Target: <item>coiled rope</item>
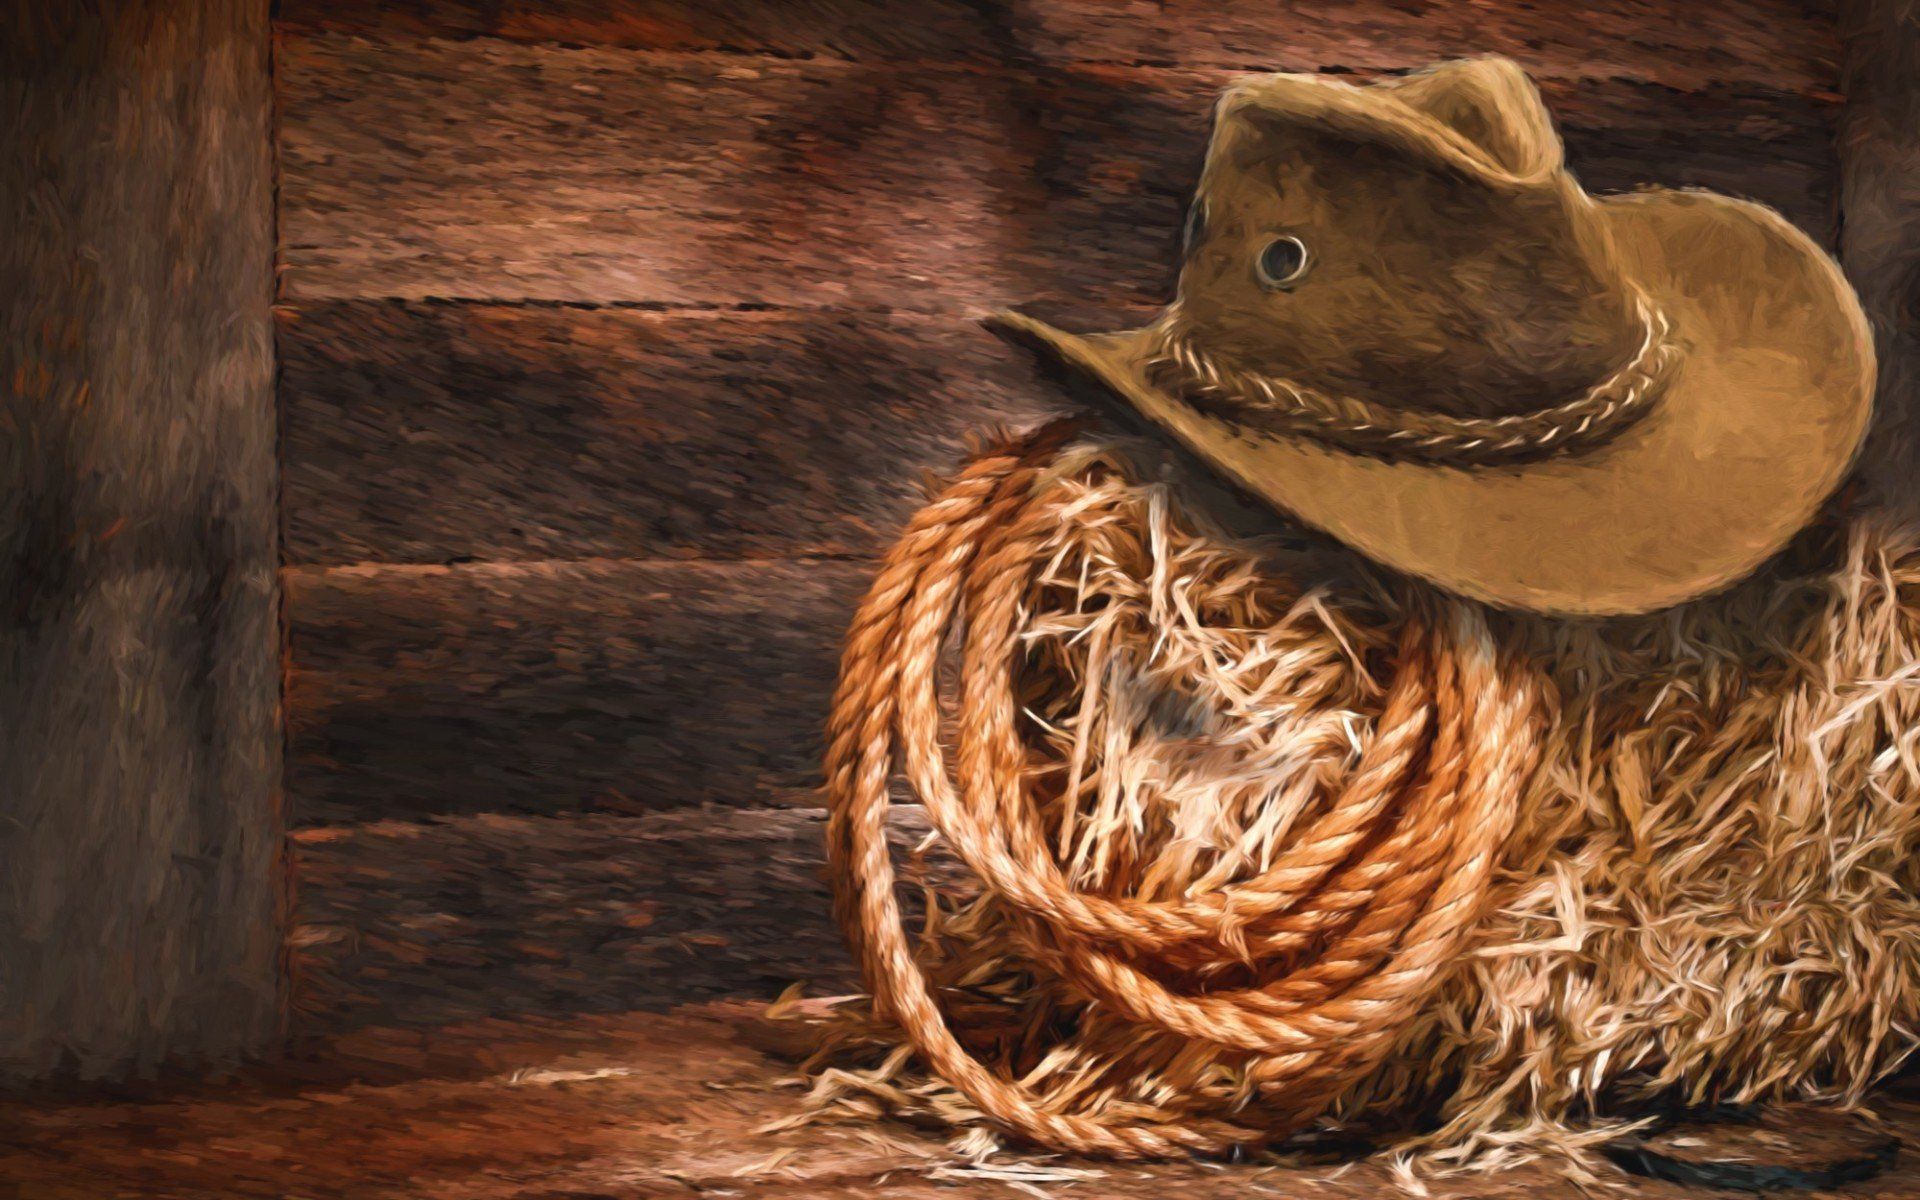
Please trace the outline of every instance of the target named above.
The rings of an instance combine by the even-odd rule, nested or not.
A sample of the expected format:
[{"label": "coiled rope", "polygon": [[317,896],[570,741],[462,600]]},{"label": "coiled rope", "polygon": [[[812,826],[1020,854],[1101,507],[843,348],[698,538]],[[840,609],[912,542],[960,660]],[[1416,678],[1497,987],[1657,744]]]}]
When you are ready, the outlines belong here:
[{"label": "coiled rope", "polygon": [[[1313,1120],[1377,1065],[1442,981],[1486,905],[1494,869],[1542,743],[1545,701],[1538,675],[1497,644],[1478,606],[1445,598],[1425,600],[1403,625],[1383,709],[1352,768],[1326,784],[1321,799],[1259,874],[1215,889],[1158,900],[1076,887],[1054,852],[1029,738],[1023,736],[1017,695],[1028,593],[1047,560],[1048,535],[1060,522],[1046,470],[1074,430],[1061,422],[981,452],[911,522],[867,592],[848,634],[828,735],[829,859],[839,916],[882,1018],[896,1023],[929,1067],[1011,1135],[1056,1150],[1125,1158],[1164,1158],[1270,1144]],[[905,779],[946,843],[1018,924],[1025,966],[1150,1034],[1237,1054],[1245,1064],[1246,1102],[1228,1116],[1078,1110],[983,1062],[949,1018],[952,997],[929,981],[902,915],[886,834],[890,781]],[[959,629],[958,701],[944,742],[940,676],[943,645]]]}]

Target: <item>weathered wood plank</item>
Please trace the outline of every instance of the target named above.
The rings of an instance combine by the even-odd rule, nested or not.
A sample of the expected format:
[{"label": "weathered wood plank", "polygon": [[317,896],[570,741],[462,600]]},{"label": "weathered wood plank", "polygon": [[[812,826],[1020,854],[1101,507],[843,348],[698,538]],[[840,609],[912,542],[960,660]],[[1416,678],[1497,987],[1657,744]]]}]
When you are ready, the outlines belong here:
[{"label": "weathered wood plank", "polygon": [[289,792],[295,821],[314,822],[436,812],[640,810],[661,806],[766,801],[814,786],[839,640],[869,569],[864,562],[818,561],[720,564],[605,562],[301,569],[286,572],[289,643]]},{"label": "weathered wood plank", "polygon": [[797,57],[987,62],[1031,68],[1076,61],[1223,67],[1257,70],[1394,70],[1451,57],[1496,53],[1515,57],[1536,73],[1554,77],[1626,78],[1694,89],[1728,81],[1793,91],[1831,92],[1838,55],[1831,4],[1824,0],[1751,0],[1709,5],[1656,4],[1638,0],[1592,0],[1574,13],[1559,5],[1323,0],[1206,0],[1177,7],[1078,0],[1036,0],[1015,10],[957,0],[796,0],[706,0],[448,0],[403,5],[386,0],[283,0],[279,27],[299,33],[335,32],[377,39],[478,36],[663,50],[745,52]]},{"label": "weathered wood plank", "polygon": [[[300,1028],[307,1034],[369,1026],[422,1028],[482,1019],[667,1009],[688,1002],[743,995],[769,998],[803,979],[824,995],[858,989],[857,976],[833,923],[823,874],[823,811],[706,808],[628,816],[587,814],[553,817],[499,814],[449,817],[426,822],[397,820],[299,831],[293,845],[302,886],[295,937]],[[907,807],[896,822],[897,840],[918,837],[927,827],[918,807]]]},{"label": "weathered wood plank", "polygon": [[1877,420],[1863,458],[1863,469],[1881,497],[1907,519],[1920,521],[1920,6],[1909,0],[1848,0],[1843,6],[1847,43],[1847,102],[1839,139],[1843,212],[1841,257],[1874,326],[1880,373]]},{"label": "weathered wood plank", "polygon": [[[827,306],[963,312],[1034,297],[1081,303],[1158,304],[1168,293],[1180,211],[1200,160],[1211,101],[1232,73],[1101,66],[1035,71],[775,59],[517,44],[489,38],[394,45],[323,36],[281,40],[282,238],[291,297],[457,297],[685,306]],[[1596,191],[1653,183],[1717,188],[1767,201],[1824,238],[1831,234],[1832,103],[1784,92],[1718,87],[1692,92],[1616,80],[1547,84],[1577,172]]]},{"label": "weathered wood plank", "polygon": [[273,236],[267,0],[204,0],[200,3],[0,4],[0,417],[0,880],[0,1083],[67,1073],[89,1078],[149,1073],[162,1064],[215,1064],[272,1046],[280,1031],[282,864],[272,334]]},{"label": "weathered wood plank", "polygon": [[1035,378],[1032,357],[967,320],[791,313],[671,315],[638,311],[358,301],[315,304],[280,321],[286,556],[291,563],[438,562],[461,559],[875,554],[923,497],[922,472],[955,466],[969,437],[998,422],[1030,422],[1059,401],[1059,392]]}]

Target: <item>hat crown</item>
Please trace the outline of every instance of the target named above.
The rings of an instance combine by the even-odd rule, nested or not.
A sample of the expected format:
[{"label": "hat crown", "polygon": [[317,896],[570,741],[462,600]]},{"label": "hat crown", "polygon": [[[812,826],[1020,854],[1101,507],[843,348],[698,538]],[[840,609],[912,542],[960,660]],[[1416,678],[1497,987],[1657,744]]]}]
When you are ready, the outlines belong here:
[{"label": "hat crown", "polygon": [[[1353,397],[1363,404],[1490,418],[1554,407],[1605,378],[1633,356],[1644,336],[1602,219],[1562,166],[1560,145],[1538,94],[1518,68],[1502,60],[1476,60],[1362,88],[1314,77],[1282,75],[1251,78],[1230,90],[1219,104],[1169,326],[1242,372],[1280,377],[1305,388]],[[1274,274],[1303,260],[1304,266],[1287,279]]]}]

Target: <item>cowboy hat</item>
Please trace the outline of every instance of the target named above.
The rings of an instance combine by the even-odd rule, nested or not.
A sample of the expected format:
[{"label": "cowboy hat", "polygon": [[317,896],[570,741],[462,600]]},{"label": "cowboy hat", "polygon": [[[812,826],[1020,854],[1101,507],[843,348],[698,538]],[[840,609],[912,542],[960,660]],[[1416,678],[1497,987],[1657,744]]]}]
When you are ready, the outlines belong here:
[{"label": "cowboy hat", "polygon": [[1788,542],[1844,477],[1868,423],[1874,372],[1870,336],[1858,303],[1829,256],[1772,210],[1708,192],[1653,190],[1595,199],[1564,170],[1561,145],[1536,89],[1513,62],[1482,58],[1359,87],[1309,75],[1261,75],[1235,84],[1221,97],[1188,229],[1177,300],[1145,329],[1078,336],[1016,312],[989,318],[1095,377],[1246,490],[1380,562],[1491,603],[1564,615],[1652,611],[1708,592],[1743,576]]}]

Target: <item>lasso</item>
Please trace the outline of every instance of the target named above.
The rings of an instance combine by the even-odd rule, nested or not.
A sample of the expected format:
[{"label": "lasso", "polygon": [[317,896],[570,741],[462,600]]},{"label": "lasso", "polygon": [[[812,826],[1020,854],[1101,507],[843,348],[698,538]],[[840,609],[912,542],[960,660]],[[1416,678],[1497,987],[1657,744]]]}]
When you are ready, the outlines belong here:
[{"label": "lasso", "polygon": [[[1385,704],[1362,754],[1257,876],[1217,890],[1161,901],[1076,889],[1056,857],[1033,795],[1032,751],[1021,736],[1015,690],[1026,598],[1060,514],[1048,501],[1047,467],[1071,433],[1058,424],[981,453],[913,519],[869,589],[848,634],[828,737],[829,857],[840,917],[881,1014],[901,1027],[927,1065],[1001,1127],[1028,1141],[1063,1151],[1155,1159],[1268,1144],[1311,1121],[1378,1063],[1444,977],[1486,904],[1494,866],[1541,748],[1543,707],[1538,676],[1499,649],[1478,606],[1437,598],[1404,622]],[[1158,1120],[1060,1105],[986,1064],[961,1042],[904,926],[886,835],[889,781],[904,776],[948,845],[1020,925],[1026,964],[1139,1027],[1245,1056],[1252,1100],[1229,1117]],[[963,629],[951,762],[942,737],[938,673],[944,643]],[[1264,982],[1221,986],[1226,967]]]}]

